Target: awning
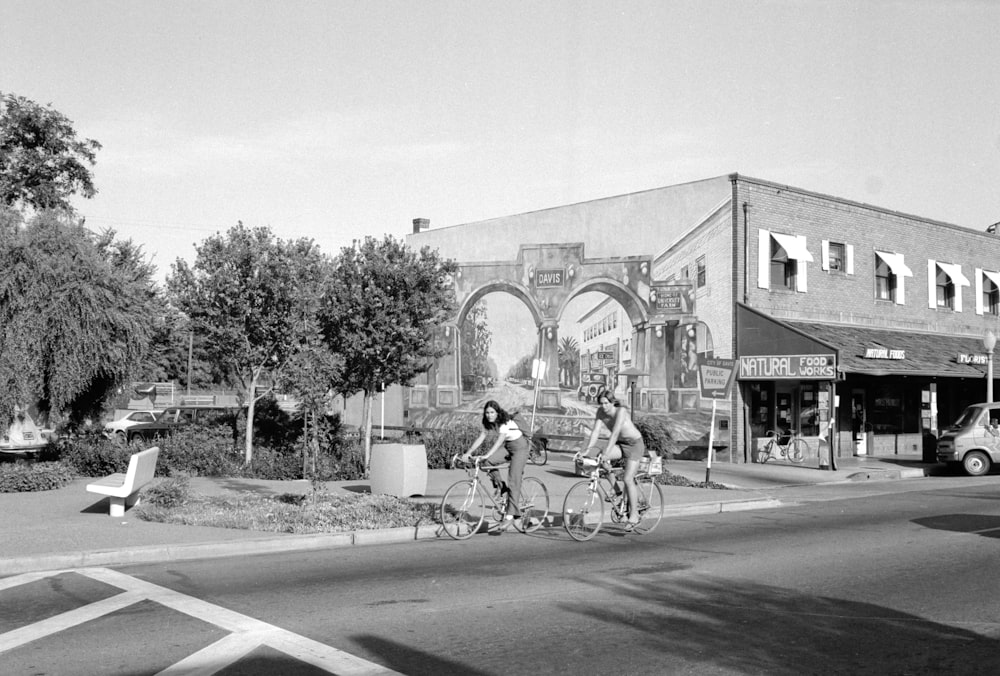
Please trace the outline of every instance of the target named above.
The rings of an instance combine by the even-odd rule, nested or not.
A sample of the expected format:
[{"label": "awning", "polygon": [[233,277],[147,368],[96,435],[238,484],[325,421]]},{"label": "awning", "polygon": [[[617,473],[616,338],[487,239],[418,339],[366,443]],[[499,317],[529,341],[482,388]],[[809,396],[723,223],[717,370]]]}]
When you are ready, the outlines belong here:
[{"label": "awning", "polygon": [[958,336],[887,330],[863,327],[795,322],[787,322],[788,326],[836,348],[838,353],[838,370],[842,372],[882,376],[896,375],[985,379],[985,350],[981,337]]},{"label": "awning", "polygon": [[887,264],[894,275],[898,276],[913,276],[911,269],[905,265],[902,254],[886,252],[876,250],[875,254],[883,260]]},{"label": "awning", "polygon": [[965,277],[961,271],[961,266],[956,264],[944,263],[937,260],[937,264],[948,276],[954,285],[959,286],[969,286],[970,284],[969,280]]},{"label": "awning", "polygon": [[803,261],[812,262],[813,258],[806,248],[806,241],[804,236],[794,236],[771,232],[770,234],[785,252],[788,258]]},{"label": "awning", "polygon": [[983,274],[989,279],[1000,289],[1000,272],[989,271],[987,270],[982,270]]}]

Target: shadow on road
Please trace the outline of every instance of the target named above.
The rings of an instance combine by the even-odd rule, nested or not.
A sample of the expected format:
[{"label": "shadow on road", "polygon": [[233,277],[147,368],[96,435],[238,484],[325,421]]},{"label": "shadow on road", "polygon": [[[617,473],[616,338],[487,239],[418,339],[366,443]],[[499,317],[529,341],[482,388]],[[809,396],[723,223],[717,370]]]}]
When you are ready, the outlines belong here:
[{"label": "shadow on road", "polygon": [[[782,675],[823,674],[921,674],[995,672],[1000,665],[1000,642],[975,633],[874,604],[807,594],[774,586],[686,576],[665,582],[640,579],[649,572],[624,570],[614,578],[580,580],[597,585],[635,603],[629,606],[596,607],[585,598],[563,603],[563,609],[643,633],[645,638],[635,638],[646,649],[663,653],[663,664],[702,665],[706,672]],[[589,649],[598,651],[601,638],[591,636]]]}]

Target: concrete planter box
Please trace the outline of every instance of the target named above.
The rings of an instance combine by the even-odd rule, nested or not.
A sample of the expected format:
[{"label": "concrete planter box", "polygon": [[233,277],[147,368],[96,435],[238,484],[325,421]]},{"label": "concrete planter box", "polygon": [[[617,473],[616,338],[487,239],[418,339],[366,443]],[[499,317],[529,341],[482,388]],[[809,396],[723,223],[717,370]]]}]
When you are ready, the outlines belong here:
[{"label": "concrete planter box", "polygon": [[428,477],[427,459],[425,446],[421,444],[397,444],[376,444],[372,446],[370,470],[370,489],[372,494],[387,494],[399,497],[407,497],[426,494]]}]

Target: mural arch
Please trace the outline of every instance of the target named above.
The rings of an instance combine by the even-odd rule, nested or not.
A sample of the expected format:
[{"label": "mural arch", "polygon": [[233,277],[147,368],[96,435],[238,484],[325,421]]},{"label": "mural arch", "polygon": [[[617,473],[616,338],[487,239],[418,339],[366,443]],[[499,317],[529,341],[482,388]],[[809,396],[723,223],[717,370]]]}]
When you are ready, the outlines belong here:
[{"label": "mural arch", "polygon": [[667,410],[668,404],[669,355],[673,341],[673,327],[695,321],[690,284],[652,281],[652,255],[642,255],[596,259],[585,258],[583,242],[563,244],[521,244],[516,260],[459,264],[453,280],[458,309],[454,319],[443,326],[441,337],[452,350],[410,389],[409,400],[410,408],[450,408],[460,406],[462,401],[461,377],[459,360],[461,335],[459,328],[473,306],[486,295],[497,292],[506,293],[520,300],[529,312],[537,333],[536,357],[554,368],[547,367],[537,386],[537,405],[542,410],[559,410],[561,406],[558,373],[559,322],[571,300],[585,293],[599,292],[615,300],[623,309],[633,328],[633,376],[629,382],[641,391],[644,408]]}]

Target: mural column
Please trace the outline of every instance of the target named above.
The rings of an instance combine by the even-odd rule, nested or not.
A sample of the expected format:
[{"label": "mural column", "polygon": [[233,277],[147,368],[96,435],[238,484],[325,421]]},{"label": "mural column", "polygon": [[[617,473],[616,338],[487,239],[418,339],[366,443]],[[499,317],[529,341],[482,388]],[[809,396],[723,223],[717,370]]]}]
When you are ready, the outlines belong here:
[{"label": "mural column", "polygon": [[443,326],[443,339],[450,352],[438,360],[436,369],[436,393],[432,398],[436,400],[436,408],[457,408],[461,403],[460,334],[456,323],[448,323]]},{"label": "mural column", "polygon": [[540,409],[557,410],[561,408],[561,393],[559,385],[558,323],[554,320],[545,320],[539,326],[539,357],[546,365],[544,374],[539,383],[537,404]]},{"label": "mural column", "polygon": [[643,370],[648,374],[641,398],[644,409],[656,411],[669,412],[669,360],[668,339],[672,335],[671,326],[665,323],[655,323],[637,329],[637,337],[644,350],[644,359]]}]

